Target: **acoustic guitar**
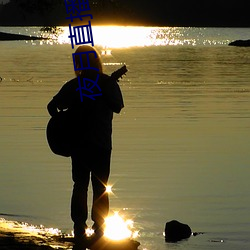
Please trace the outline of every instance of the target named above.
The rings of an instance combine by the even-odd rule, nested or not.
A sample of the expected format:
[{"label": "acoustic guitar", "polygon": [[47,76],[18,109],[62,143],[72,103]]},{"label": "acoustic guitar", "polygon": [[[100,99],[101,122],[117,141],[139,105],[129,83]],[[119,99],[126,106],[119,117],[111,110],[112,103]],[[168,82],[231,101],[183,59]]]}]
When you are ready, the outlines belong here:
[{"label": "acoustic guitar", "polygon": [[[67,157],[71,156],[71,152],[72,138],[70,131],[72,131],[72,117],[71,113],[67,110],[65,111],[59,111],[55,116],[51,117],[47,125],[46,134],[47,140],[50,148],[52,152],[58,155],[62,156]],[[119,69],[111,74],[110,78],[118,82],[119,80],[127,71],[126,65],[125,65]]]}]

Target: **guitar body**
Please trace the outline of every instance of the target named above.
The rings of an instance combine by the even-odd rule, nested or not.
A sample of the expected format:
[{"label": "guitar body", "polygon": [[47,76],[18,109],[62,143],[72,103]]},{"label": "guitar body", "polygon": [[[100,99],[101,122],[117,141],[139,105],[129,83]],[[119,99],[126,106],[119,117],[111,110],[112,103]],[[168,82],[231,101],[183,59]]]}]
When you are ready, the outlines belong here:
[{"label": "guitar body", "polygon": [[53,153],[66,157],[69,157],[71,154],[72,126],[72,122],[69,111],[61,111],[56,115],[52,117],[51,117],[48,123],[46,133],[49,146]]}]

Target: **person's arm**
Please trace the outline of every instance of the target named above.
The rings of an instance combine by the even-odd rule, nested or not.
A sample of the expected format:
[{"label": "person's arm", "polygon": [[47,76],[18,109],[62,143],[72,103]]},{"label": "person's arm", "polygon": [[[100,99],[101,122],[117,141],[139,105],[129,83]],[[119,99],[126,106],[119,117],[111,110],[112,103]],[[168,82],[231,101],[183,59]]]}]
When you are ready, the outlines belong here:
[{"label": "person's arm", "polygon": [[57,114],[58,112],[58,111],[55,100],[53,99],[48,103],[47,108],[47,109],[50,115],[53,116]]},{"label": "person's arm", "polygon": [[52,116],[56,115],[59,111],[59,110],[63,110],[69,108],[69,104],[70,88],[69,82],[67,83],[66,83],[47,105],[47,109],[50,115]]}]

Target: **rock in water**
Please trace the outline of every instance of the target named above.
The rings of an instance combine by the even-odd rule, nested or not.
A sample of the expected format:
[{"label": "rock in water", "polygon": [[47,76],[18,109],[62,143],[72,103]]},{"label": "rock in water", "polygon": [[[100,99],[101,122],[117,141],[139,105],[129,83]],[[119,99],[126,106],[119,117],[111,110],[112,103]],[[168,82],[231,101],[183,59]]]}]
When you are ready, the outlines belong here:
[{"label": "rock in water", "polygon": [[186,224],[181,223],[175,220],[173,220],[171,221],[166,223],[165,228],[165,241],[168,242],[176,242],[190,237],[192,233],[191,228]]}]

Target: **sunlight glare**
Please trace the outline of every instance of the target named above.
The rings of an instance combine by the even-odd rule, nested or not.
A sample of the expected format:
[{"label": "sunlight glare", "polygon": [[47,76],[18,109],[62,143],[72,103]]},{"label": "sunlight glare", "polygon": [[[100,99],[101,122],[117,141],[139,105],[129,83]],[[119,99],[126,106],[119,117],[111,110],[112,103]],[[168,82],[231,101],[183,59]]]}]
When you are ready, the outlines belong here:
[{"label": "sunlight glare", "polygon": [[112,193],[112,186],[111,185],[107,185],[106,188],[106,193]]},{"label": "sunlight glare", "polygon": [[65,44],[70,43],[70,40],[68,36],[69,36],[69,31],[68,27],[61,27],[62,32],[60,33],[57,39],[57,42],[60,44]]},{"label": "sunlight glare", "polygon": [[117,241],[122,240],[128,239],[133,237],[138,236],[138,232],[135,233],[135,235],[131,229],[133,228],[133,222],[132,220],[128,220],[126,221],[120,216],[118,212],[115,212],[114,215],[107,218],[106,217],[105,224],[106,224],[105,227],[104,236],[111,240]]},{"label": "sunlight glare", "polygon": [[[161,46],[172,45],[172,46],[188,44],[191,45],[195,45],[195,39],[191,38],[185,39],[183,37],[183,32],[182,28],[170,27],[152,27],[130,26],[92,26],[93,36],[93,41],[95,46],[102,46],[101,55],[112,55],[112,49],[117,48],[143,47],[148,46]],[[70,44],[71,42],[69,38],[69,27],[60,27],[60,33],[55,36],[58,44]]]},{"label": "sunlight glare", "polygon": [[148,38],[151,32],[151,30],[146,27],[136,27],[116,26],[97,26],[93,27],[93,34],[95,42],[95,44],[100,45],[104,48],[126,48],[134,46],[147,46],[151,44],[151,43]]},{"label": "sunlight glare", "polygon": [[35,236],[57,236],[61,235],[61,230],[60,230],[57,228],[47,228],[42,225],[38,226],[31,225],[27,223],[23,222],[12,221],[8,221],[4,219],[0,218],[0,226],[1,228],[5,228],[12,231],[13,232],[26,233],[24,234]]},{"label": "sunlight glare", "polygon": [[91,228],[87,228],[85,231],[87,237],[91,237],[94,233],[94,230]]}]

